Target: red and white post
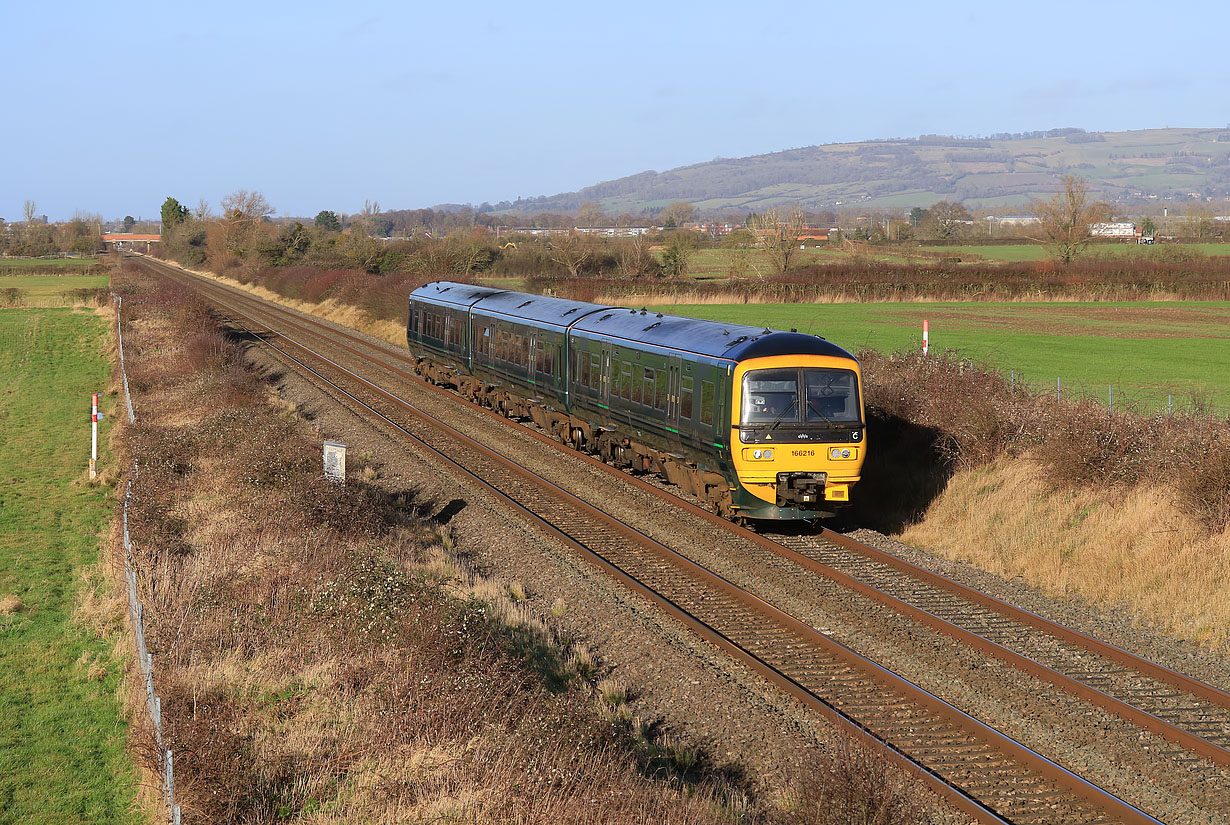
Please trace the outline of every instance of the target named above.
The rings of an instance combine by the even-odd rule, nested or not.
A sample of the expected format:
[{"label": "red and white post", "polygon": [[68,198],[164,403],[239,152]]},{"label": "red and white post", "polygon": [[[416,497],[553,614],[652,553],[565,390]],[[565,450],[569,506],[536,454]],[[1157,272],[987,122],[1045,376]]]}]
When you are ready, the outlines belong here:
[{"label": "red and white post", "polygon": [[91,457],[89,461],[89,479],[94,480],[97,474],[96,471],[98,435],[98,422],[104,416],[98,412],[98,394],[92,394],[92,410],[91,414],[92,436]]},{"label": "red and white post", "polygon": [[922,349],[924,356],[927,355],[929,347],[929,321],[924,318],[923,322],[922,345]]}]

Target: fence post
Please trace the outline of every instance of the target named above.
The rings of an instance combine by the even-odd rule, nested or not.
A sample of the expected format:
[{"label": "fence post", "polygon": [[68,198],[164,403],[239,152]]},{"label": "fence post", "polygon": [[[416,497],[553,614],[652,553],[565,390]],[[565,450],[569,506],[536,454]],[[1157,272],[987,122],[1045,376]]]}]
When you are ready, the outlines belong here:
[{"label": "fence post", "polygon": [[1113,413],[1113,385],[1108,385],[1108,412]]},{"label": "fence post", "polygon": [[1061,378],[1057,376],[1056,391],[1056,396],[1057,402],[1061,401]]},{"label": "fence post", "polygon": [[1168,417],[1173,417],[1173,396],[1171,393],[1168,397]]},{"label": "fence post", "polygon": [[1010,387],[1010,397],[1014,397],[1015,393],[1015,380],[1016,376],[1015,374],[1015,370],[1011,370]]}]

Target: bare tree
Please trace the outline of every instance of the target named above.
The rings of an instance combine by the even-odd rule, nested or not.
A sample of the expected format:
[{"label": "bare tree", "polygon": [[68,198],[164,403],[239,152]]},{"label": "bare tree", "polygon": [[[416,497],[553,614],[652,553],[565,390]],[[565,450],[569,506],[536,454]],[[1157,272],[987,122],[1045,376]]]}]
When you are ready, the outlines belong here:
[{"label": "bare tree", "polygon": [[210,204],[208,200],[200,198],[196,207],[193,211],[193,216],[196,220],[200,221],[209,220],[212,216]]},{"label": "bare tree", "polygon": [[572,277],[578,276],[583,266],[592,258],[596,251],[592,238],[588,235],[573,229],[566,232],[551,233],[550,238],[550,259],[566,268]]},{"label": "bare tree", "polygon": [[925,226],[938,238],[943,239],[953,238],[963,233],[972,223],[972,216],[968,209],[962,204],[948,201],[940,201],[927,210],[924,222]]},{"label": "bare tree", "polygon": [[578,225],[584,227],[594,227],[606,225],[608,219],[599,203],[592,201],[588,201],[581,204],[578,209],[577,216]]},{"label": "bare tree", "polygon": [[673,202],[663,210],[660,216],[663,220],[672,219],[677,226],[693,221],[696,217],[697,211],[694,205],[688,202]]},{"label": "bare tree", "polygon": [[32,224],[37,214],[37,206],[35,201],[28,199],[23,202],[23,215],[25,223],[28,226]]},{"label": "bare tree", "polygon": [[805,219],[802,210],[795,206],[784,218],[775,210],[769,210],[759,215],[754,215],[749,222],[749,229],[755,238],[756,247],[764,252],[774,273],[779,276],[785,274],[799,245],[799,240],[805,228]]},{"label": "bare tree", "polygon": [[728,273],[731,278],[741,278],[747,276],[749,272],[751,254],[755,246],[755,238],[749,231],[740,229],[732,232],[722,240],[721,246],[726,255]]},{"label": "bare tree", "polygon": [[1062,190],[1047,201],[1034,201],[1031,205],[1032,214],[1038,219],[1037,227],[1038,237],[1032,238],[1045,244],[1052,257],[1065,264],[1070,263],[1084,251],[1090,241],[1090,224],[1108,219],[1110,212],[1109,205],[1103,202],[1090,203],[1086,181],[1073,175],[1065,175],[1062,179]]},{"label": "bare tree", "polygon": [[225,249],[232,254],[242,254],[246,251],[250,241],[255,234],[257,226],[275,211],[261,193],[238,190],[223,198],[221,202]]},{"label": "bare tree", "polygon": [[653,273],[660,268],[650,249],[649,239],[643,234],[637,234],[626,240],[619,243],[617,247],[617,259],[619,271],[622,276],[628,278],[634,278]]}]

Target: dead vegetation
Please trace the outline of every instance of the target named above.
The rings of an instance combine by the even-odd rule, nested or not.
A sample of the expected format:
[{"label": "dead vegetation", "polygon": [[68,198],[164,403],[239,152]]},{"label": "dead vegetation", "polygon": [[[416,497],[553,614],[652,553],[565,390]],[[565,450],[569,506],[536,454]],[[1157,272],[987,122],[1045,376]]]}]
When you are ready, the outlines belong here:
[{"label": "dead vegetation", "polygon": [[[175,753],[177,792],[187,822],[350,822],[699,823],[816,821],[809,812],[756,801],[684,739],[657,731],[630,711],[631,687],[609,679],[591,651],[561,643],[544,617],[527,611],[523,584],[485,581],[452,556],[449,532],[421,520],[412,490],[391,496],[354,474],[343,488],[321,478],[318,440],[303,423],[268,401],[269,389],[244,366],[241,353],[188,292],[126,271],[115,279],[125,298],[127,363],[138,406],[139,424],[122,428],[118,448],[142,468],[130,511],[137,569],[169,746]],[[791,798],[813,793],[814,777],[802,777]],[[137,755],[153,753],[139,731],[133,741]]]},{"label": "dead vegetation", "polygon": [[855,503],[863,521],[902,534],[902,539],[1006,576],[1019,576],[1055,595],[1075,593],[1103,606],[1127,606],[1172,633],[1220,645],[1230,640],[1230,428],[1225,420],[1204,416],[1174,416],[1111,412],[1094,403],[1057,403],[1052,396],[1021,393],[994,372],[950,357],[905,352],[890,356],[861,353],[872,412],[871,444],[864,485]]}]

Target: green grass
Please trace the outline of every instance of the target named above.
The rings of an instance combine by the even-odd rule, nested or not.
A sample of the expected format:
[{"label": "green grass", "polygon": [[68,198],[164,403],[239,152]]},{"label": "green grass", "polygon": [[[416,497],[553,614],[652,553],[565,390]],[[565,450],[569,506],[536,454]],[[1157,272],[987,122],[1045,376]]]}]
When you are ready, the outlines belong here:
[{"label": "green grass", "polygon": [[921,346],[922,320],[929,320],[931,350],[953,349],[967,359],[987,364],[1006,373],[1015,369],[1019,380],[1051,391],[1059,377],[1065,397],[1075,394],[1105,400],[1112,384],[1117,404],[1127,403],[1144,410],[1165,409],[1172,394],[1176,409],[1204,406],[1226,413],[1230,407],[1230,303],[938,303],[686,305],[659,305],[653,309],[681,315],[819,334],[853,352],[865,347],[885,352]]},{"label": "green grass", "polygon": [[89,452],[89,393],[104,389],[111,369],[103,354],[107,323],[93,314],[63,310],[0,310],[0,589],[0,597],[17,596],[25,606],[0,618],[0,823],[136,823],[144,820],[134,812],[136,777],[125,752],[126,726],[117,698],[123,668],[111,657],[117,638],[100,638],[73,618],[78,586],[102,589],[100,581],[81,578],[99,559],[101,534],[110,518],[109,490],[83,483]]},{"label": "green grass", "polygon": [[79,272],[98,263],[98,258],[74,258],[70,259],[56,258],[0,258],[0,271],[15,271],[34,270]]},{"label": "green grass", "polygon": [[71,289],[105,287],[109,282],[109,275],[0,275],[0,289],[15,288],[22,290],[26,297],[43,298],[56,297]]},{"label": "green grass", "polygon": [[[923,246],[927,251],[941,253],[947,256],[1010,262],[1036,261],[1049,259],[1049,254],[1045,246],[1039,244],[987,245],[970,244],[959,246]],[[1134,254],[1163,256],[1168,246],[1143,246],[1132,243],[1101,243],[1088,246],[1086,256]],[[1193,251],[1209,256],[1230,256],[1230,244],[1216,243],[1199,243],[1195,244],[1184,244],[1179,248],[1185,251]]]}]

